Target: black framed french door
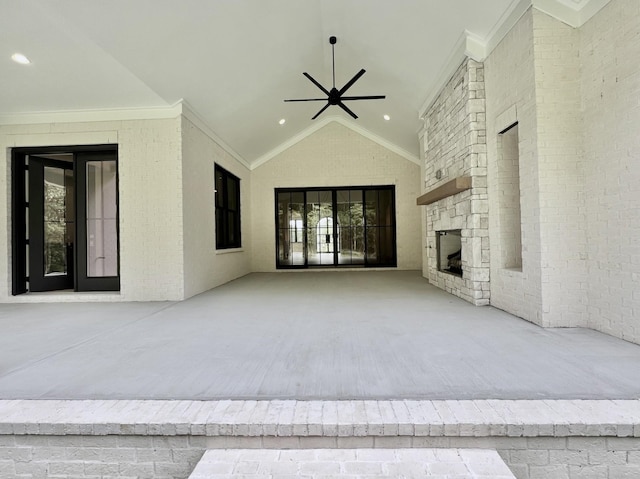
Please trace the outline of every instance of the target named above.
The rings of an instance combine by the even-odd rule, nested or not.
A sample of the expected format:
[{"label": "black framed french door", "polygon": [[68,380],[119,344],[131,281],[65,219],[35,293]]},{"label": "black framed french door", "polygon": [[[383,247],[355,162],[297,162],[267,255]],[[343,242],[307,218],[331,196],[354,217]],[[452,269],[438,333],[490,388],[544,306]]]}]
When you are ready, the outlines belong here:
[{"label": "black framed french door", "polygon": [[307,188],[283,188],[275,190],[276,215],[276,268],[344,267],[396,267],[395,186],[376,186],[372,187]]},{"label": "black framed french door", "polygon": [[68,289],[74,288],[74,255],[75,237],[74,184],[73,162],[39,157],[34,155],[29,158],[28,190],[29,194],[28,205],[29,245],[28,251],[30,291],[46,291]]},{"label": "black framed french door", "polygon": [[77,291],[115,291],[120,289],[119,267],[118,188],[117,149],[112,144],[99,147],[15,148],[12,154],[12,294],[71,289]]}]

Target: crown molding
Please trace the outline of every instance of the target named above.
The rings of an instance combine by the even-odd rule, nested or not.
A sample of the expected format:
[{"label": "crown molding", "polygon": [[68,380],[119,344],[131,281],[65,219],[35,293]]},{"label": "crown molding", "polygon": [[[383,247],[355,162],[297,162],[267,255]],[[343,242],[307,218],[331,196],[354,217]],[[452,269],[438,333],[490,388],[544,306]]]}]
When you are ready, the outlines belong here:
[{"label": "crown molding", "polygon": [[103,109],[46,111],[40,112],[11,113],[0,115],[0,125],[18,125],[48,123],[65,123],[135,120],[160,119],[168,119],[177,117],[181,112],[181,101],[172,105],[142,108],[125,108]]},{"label": "crown molding", "polygon": [[322,121],[312,125],[255,160],[251,165],[251,169],[253,170],[266,163],[283,152],[316,132],[325,126],[333,122],[339,123],[366,138],[374,142],[396,154],[420,166],[420,161],[416,156],[392,143],[347,119],[337,116],[326,116]]},{"label": "crown molding", "polygon": [[580,14],[578,10],[572,6],[568,5],[567,3],[563,3],[557,0],[534,0],[533,5],[536,9],[549,15],[570,26],[575,27],[579,26],[580,22]]},{"label": "crown molding", "polygon": [[513,0],[509,7],[505,11],[484,40],[485,44],[486,59],[496,47],[506,36],[517,23],[524,14],[531,8],[532,4],[531,0]]},{"label": "crown molding", "polygon": [[486,48],[486,43],[480,37],[469,31],[465,29],[464,34],[465,55],[475,61],[481,62],[485,59],[487,55]]},{"label": "crown molding", "polygon": [[580,22],[581,20],[580,27],[586,23],[603,8],[611,1],[609,0],[588,0],[580,11],[581,15]]},{"label": "crown molding", "polygon": [[207,124],[189,103],[186,100],[182,99],[175,105],[179,105],[179,113],[186,118],[205,134],[207,136],[235,159],[249,170],[253,169],[248,162],[238,153],[218,136]]},{"label": "crown molding", "polygon": [[595,15],[599,11],[608,4],[610,0],[584,0],[578,3],[570,0],[533,0],[532,3],[537,10],[541,11],[574,28],[579,28]]}]

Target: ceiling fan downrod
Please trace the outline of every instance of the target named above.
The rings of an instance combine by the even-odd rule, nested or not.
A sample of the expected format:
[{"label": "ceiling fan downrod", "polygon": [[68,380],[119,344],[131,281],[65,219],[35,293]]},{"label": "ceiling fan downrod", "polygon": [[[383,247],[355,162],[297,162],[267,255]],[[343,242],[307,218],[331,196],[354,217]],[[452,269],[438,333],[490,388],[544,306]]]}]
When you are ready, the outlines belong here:
[{"label": "ceiling fan downrod", "polygon": [[330,45],[331,43],[332,53],[332,62],[333,82],[333,89],[335,89],[335,49],[334,47],[337,41],[337,39],[334,35],[329,38]]}]

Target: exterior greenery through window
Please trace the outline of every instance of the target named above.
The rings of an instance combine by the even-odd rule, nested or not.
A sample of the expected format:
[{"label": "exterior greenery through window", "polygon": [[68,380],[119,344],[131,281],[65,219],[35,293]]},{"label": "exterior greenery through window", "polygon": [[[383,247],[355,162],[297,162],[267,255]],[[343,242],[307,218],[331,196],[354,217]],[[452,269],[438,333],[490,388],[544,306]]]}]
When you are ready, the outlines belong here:
[{"label": "exterior greenery through window", "polygon": [[217,165],[215,165],[215,188],[216,192],[215,197],[216,233],[216,249],[222,249],[237,248],[241,247],[240,190],[240,179],[234,175]]}]

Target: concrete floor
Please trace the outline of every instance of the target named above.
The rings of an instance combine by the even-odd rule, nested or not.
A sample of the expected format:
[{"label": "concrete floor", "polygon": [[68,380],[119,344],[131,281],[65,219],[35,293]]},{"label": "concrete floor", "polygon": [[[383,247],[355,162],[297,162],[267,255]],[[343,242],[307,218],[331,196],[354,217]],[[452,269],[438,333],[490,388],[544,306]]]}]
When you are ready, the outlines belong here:
[{"label": "concrete floor", "polygon": [[491,307],[475,307],[428,284],[417,272],[349,272],[341,271],[250,275],[180,303],[0,304],[0,399],[249,399],[393,399],[640,399],[640,347],[587,329],[543,329]]}]

